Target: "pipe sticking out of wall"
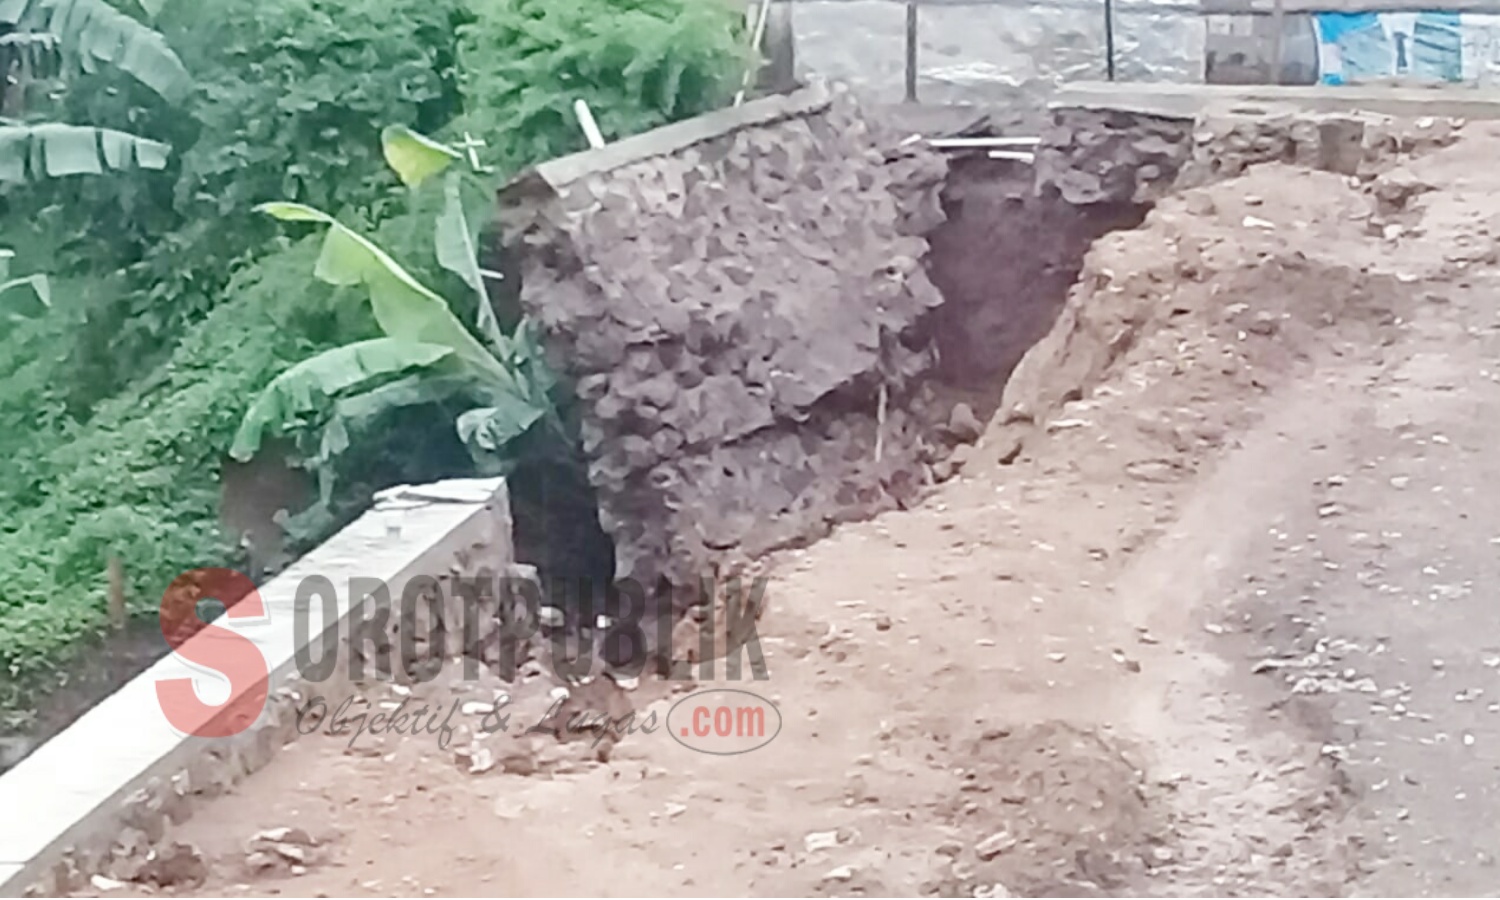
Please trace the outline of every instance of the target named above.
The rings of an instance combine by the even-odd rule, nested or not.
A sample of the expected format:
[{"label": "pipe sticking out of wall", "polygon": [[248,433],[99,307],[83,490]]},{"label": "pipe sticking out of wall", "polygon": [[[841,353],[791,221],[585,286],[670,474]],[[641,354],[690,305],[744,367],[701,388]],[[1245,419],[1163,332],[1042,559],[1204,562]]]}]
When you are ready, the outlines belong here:
[{"label": "pipe sticking out of wall", "polygon": [[586,102],[582,98],[575,100],[574,107],[575,114],[586,137],[592,149],[602,149],[605,145],[605,141],[599,128]]},{"label": "pipe sticking out of wall", "polygon": [[[752,37],[752,50],[759,59],[769,17],[772,0],[761,0],[758,14],[754,27]],[[759,70],[755,69],[748,69],[744,75],[741,88],[737,91],[734,101],[734,106],[739,106],[743,103],[754,73]]]},{"label": "pipe sticking out of wall", "polygon": [[986,148],[1019,147],[1033,147],[1039,145],[1040,137],[956,137],[954,138],[935,138],[927,139],[927,144],[936,149],[963,149]]}]

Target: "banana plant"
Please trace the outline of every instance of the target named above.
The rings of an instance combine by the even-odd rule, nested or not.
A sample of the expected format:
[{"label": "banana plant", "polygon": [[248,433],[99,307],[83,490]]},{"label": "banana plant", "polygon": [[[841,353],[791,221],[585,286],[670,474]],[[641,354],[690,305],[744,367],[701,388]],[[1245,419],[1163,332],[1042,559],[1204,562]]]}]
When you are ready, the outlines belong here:
[{"label": "banana plant", "polygon": [[[170,148],[165,144],[123,132],[86,125],[20,122],[29,83],[36,79],[66,78],[80,72],[91,73],[109,65],[133,77],[170,103],[183,103],[195,86],[189,72],[161,33],[114,8],[105,0],[0,0],[0,71],[16,73],[9,84],[0,85],[0,105],[11,118],[0,122],[0,181],[19,182],[113,170],[165,168]],[[142,10],[154,17],[162,2],[142,2]]]},{"label": "banana plant", "polygon": [[256,209],[283,221],[316,223],[328,228],[313,275],[332,286],[363,287],[374,318],[384,336],[337,347],[298,363],[273,380],[247,411],[230,450],[231,458],[248,462],[271,434],[316,435],[316,445],[302,443],[304,462],[319,475],[323,507],[332,499],[328,464],[349,447],[352,430],[397,407],[459,399],[472,407],[457,418],[456,430],[482,473],[506,473],[514,462],[513,443],[541,422],[562,432],[563,425],[551,398],[556,382],[546,366],[535,334],[525,321],[511,336],[503,333],[491,307],[460,196],[460,171],[450,165],[463,157],[458,151],[402,127],[389,127],[381,135],[385,159],[409,188],[416,188],[446,170],[444,204],[434,231],[436,259],[477,293],[479,314],[472,330],[459,319],[443,297],[417,279],[380,247],[319,209],[291,202],[267,202]]},{"label": "banana plant", "polygon": [[28,125],[0,118],[0,182],[22,182],[73,175],[96,175],[108,170],[124,171],[136,168],[160,171],[166,167],[171,148],[165,144],[111,129],[55,123]]},{"label": "banana plant", "polygon": [[[0,25],[9,26],[15,35],[51,36],[17,40],[26,42],[26,51],[31,54],[44,45],[55,49],[63,71],[94,72],[101,64],[112,66],[130,75],[171,103],[181,103],[194,87],[191,77],[181,60],[170,47],[162,34],[113,7],[105,0],[0,0]],[[140,4],[151,15],[160,10],[161,2]]]}]

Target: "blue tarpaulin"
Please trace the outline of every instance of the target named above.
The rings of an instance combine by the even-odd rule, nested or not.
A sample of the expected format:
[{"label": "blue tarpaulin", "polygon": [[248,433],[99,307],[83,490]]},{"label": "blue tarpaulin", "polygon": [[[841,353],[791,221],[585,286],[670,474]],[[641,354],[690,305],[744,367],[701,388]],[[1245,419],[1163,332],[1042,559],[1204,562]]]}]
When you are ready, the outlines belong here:
[{"label": "blue tarpaulin", "polygon": [[1437,80],[1460,81],[1463,76],[1462,25],[1460,14],[1447,12],[1393,13],[1316,13],[1314,19],[1319,47],[1321,79],[1325,84],[1340,84],[1363,80],[1401,78],[1425,81]]}]

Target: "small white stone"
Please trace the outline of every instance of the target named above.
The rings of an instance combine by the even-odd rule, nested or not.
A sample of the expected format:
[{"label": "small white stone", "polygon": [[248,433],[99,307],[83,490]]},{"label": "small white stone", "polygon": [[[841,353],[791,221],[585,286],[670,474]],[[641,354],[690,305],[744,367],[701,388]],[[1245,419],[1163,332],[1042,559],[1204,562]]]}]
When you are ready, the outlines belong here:
[{"label": "small white stone", "polygon": [[486,747],[480,747],[472,754],[472,760],[469,770],[469,774],[481,774],[492,770],[496,763],[492,752]]},{"label": "small white stone", "polygon": [[981,860],[988,861],[1015,846],[1019,842],[1007,831],[1001,831],[985,839],[975,846],[975,853]]},{"label": "small white stone", "polygon": [[807,852],[811,853],[833,848],[839,844],[837,831],[827,831],[825,832],[815,832],[807,834],[804,839],[804,846]]}]

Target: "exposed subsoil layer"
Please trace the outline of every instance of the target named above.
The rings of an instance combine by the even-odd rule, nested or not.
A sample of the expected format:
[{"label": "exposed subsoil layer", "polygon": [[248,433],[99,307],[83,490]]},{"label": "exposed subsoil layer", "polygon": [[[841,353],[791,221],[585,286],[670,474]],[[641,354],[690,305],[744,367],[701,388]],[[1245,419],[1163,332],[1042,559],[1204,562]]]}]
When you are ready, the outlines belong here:
[{"label": "exposed subsoil layer", "polygon": [[982,153],[955,158],[950,164],[942,196],[946,221],[928,236],[931,248],[927,263],[930,278],[944,295],[944,303],[934,314],[934,328],[940,352],[939,376],[950,385],[976,390],[978,404],[993,407],[1000,399],[993,386],[1004,383],[1026,352],[1051,330],[1090,243],[1106,232],[1139,224],[1148,207],[1125,203],[1076,206],[1063,201],[1054,191],[1034,193],[1032,167],[1018,162],[990,159]]},{"label": "exposed subsoil layer", "polygon": [[[961,472],[914,509],[839,528],[827,541],[769,559],[768,609],[759,626],[769,680],[725,685],[757,691],[777,703],[784,723],[770,745],[735,757],[692,752],[663,732],[625,736],[601,763],[589,743],[515,734],[550,705],[542,675],[514,688],[516,725],[458,755],[426,736],[306,737],[171,836],[199,848],[208,873],[196,895],[398,896],[1086,895],[1338,895],[1363,892],[1490,893],[1496,876],[1484,858],[1500,840],[1488,788],[1500,741],[1500,714],[1474,691],[1500,693],[1483,586],[1493,580],[1500,511],[1482,495],[1496,480],[1500,283],[1494,276],[1500,172],[1492,162],[1498,134],[1470,125],[1465,139],[1385,178],[1419,188],[1372,226],[1370,194],[1339,176],[1274,165],[1163,201],[1141,227],[1099,240],[1053,330],[1019,365],[999,414]],[[661,684],[619,693],[599,680],[571,701],[616,712],[665,710]],[[246,853],[245,842],[260,830],[293,826],[303,862]],[[492,703],[499,682],[464,687],[465,696]],[[397,702],[390,686],[371,688],[371,704]],[[443,694],[455,672],[417,694]]]}]

